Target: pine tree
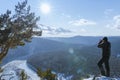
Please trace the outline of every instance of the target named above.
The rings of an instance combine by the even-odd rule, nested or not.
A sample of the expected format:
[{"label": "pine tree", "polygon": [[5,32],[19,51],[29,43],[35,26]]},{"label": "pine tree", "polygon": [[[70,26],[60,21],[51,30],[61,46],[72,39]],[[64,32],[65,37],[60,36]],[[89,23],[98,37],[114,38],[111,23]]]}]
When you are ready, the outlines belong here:
[{"label": "pine tree", "polygon": [[39,30],[35,31],[37,28],[38,30],[37,22],[39,21],[40,17],[36,17],[35,14],[36,13],[30,12],[30,6],[27,6],[27,0],[24,1],[20,3],[19,1],[18,3],[15,7],[15,13],[13,14],[12,15],[10,10],[5,11],[7,12],[5,13],[0,15],[0,61],[2,61],[2,60],[7,54],[9,49],[12,48],[16,48],[17,46],[21,46],[25,45],[26,42],[30,42],[32,38],[33,35],[41,36],[42,32],[41,30],[37,31]]}]

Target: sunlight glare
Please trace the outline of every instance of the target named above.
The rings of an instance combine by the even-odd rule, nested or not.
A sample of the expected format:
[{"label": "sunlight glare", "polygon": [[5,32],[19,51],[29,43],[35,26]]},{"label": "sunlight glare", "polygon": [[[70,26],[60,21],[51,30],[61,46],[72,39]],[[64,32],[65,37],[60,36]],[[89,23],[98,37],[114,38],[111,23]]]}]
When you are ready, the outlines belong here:
[{"label": "sunlight glare", "polygon": [[43,14],[47,14],[50,13],[51,9],[51,6],[49,4],[43,3],[42,3],[40,7],[40,9]]}]

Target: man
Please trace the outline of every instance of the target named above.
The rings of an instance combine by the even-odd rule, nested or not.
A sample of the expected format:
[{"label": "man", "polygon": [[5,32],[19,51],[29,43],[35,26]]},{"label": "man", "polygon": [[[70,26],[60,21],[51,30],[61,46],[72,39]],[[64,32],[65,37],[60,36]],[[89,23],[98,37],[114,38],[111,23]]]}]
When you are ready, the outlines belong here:
[{"label": "man", "polygon": [[[107,37],[105,37],[101,40],[100,41],[98,44],[98,48],[102,48],[102,57],[98,63],[98,66],[101,72],[101,75],[109,77],[110,76],[110,72],[109,61],[111,50],[111,43],[109,42]],[[103,62],[105,65],[105,66],[106,72],[103,67]]]}]

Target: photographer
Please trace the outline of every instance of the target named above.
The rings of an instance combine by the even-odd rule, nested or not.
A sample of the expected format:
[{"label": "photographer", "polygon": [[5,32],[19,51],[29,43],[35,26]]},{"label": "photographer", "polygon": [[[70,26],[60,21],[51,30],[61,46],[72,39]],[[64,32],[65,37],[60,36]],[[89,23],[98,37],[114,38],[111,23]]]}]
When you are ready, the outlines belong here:
[{"label": "photographer", "polygon": [[[97,47],[102,49],[102,57],[98,63],[98,66],[101,72],[101,75],[109,77],[110,76],[110,72],[109,61],[111,50],[111,43],[109,42],[107,37],[104,37],[103,39],[99,41],[98,45],[99,46]],[[105,65],[105,66],[106,72],[103,67],[103,62]]]}]

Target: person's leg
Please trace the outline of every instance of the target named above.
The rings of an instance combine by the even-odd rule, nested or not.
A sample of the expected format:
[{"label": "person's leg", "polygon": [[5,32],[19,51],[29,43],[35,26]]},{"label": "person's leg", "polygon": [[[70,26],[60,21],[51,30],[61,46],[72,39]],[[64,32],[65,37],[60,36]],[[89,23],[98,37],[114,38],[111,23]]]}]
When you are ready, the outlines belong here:
[{"label": "person's leg", "polygon": [[98,62],[98,66],[101,72],[101,75],[105,76],[105,71],[102,64],[104,63],[104,58],[103,58]]},{"label": "person's leg", "polygon": [[109,59],[106,59],[105,63],[106,75],[108,78],[110,75],[110,70],[109,63]]}]

